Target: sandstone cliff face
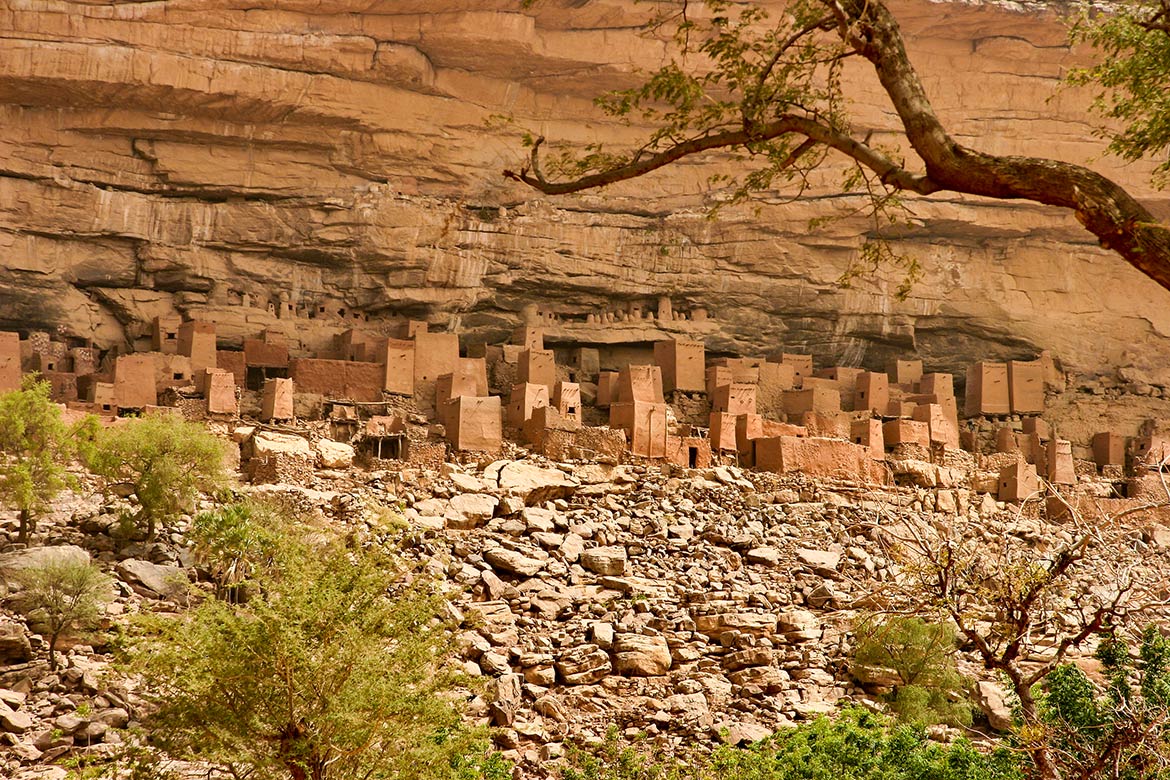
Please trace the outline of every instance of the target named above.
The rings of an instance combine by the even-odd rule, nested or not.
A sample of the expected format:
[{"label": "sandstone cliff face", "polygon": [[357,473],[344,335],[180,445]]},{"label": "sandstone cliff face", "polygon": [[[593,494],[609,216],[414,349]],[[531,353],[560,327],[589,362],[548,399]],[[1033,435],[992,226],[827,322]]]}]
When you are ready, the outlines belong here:
[{"label": "sandstone cliff face", "polygon": [[[893,297],[901,275],[888,268],[846,290],[837,284],[867,226],[849,217],[812,230],[810,218],[847,213],[854,199],[836,194],[837,173],[827,172],[811,200],[787,204],[781,192],[708,220],[706,178],[729,162],[714,156],[598,193],[543,201],[498,174],[520,160],[519,127],[578,142],[636,138],[637,129],[607,125],[589,103],[598,91],[632,82],[634,69],[654,66],[663,50],[634,34],[643,9],[626,0],[549,0],[528,12],[505,0],[407,0],[250,3],[216,0],[101,5],[45,0],[2,0],[0,12],[0,328],[54,328],[105,347],[140,339],[151,316],[179,312],[215,319],[225,341],[277,326],[314,349],[354,322],[376,330],[403,316],[421,317],[481,338],[500,338],[536,306],[559,315],[546,329],[550,343],[628,343],[680,331],[705,339],[713,351],[812,350],[823,362],[876,365],[890,353],[915,353],[940,369],[957,368],[973,357],[1024,357],[1048,347],[1069,367],[1088,372],[1119,364],[1159,370],[1170,357],[1170,296],[1093,242],[1069,216],[1041,207],[947,196],[917,199],[901,249],[919,258],[927,275],[904,302]],[[996,153],[1042,153],[1081,163],[1101,154],[1081,93],[1057,90],[1059,74],[1079,57],[1064,46],[1064,27],[1052,13],[898,0],[893,4],[938,110],[962,141]],[[853,73],[856,123],[894,140],[871,78]],[[708,311],[709,319],[590,323],[602,309],[656,308],[663,297],[679,312]],[[1097,162],[1167,215],[1167,199],[1146,187],[1148,167]],[[302,311],[296,320],[268,314],[284,300]]]}]

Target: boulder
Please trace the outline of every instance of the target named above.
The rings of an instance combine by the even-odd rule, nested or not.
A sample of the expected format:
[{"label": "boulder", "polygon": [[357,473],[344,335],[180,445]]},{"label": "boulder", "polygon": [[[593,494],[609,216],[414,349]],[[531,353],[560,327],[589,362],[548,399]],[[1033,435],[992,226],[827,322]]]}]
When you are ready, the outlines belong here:
[{"label": "boulder", "polygon": [[334,469],[342,469],[352,467],[355,456],[355,450],[351,445],[326,439],[321,439],[314,444],[318,454],[320,464],[325,468]]},{"label": "boulder", "polygon": [[818,618],[811,611],[800,609],[787,609],[777,615],[778,629],[789,642],[815,641],[821,637],[821,630]]},{"label": "boulder", "polygon": [[771,729],[755,723],[736,722],[726,726],[726,742],[734,746],[746,746],[770,737],[773,733]]},{"label": "boulder", "polygon": [[668,697],[665,701],[665,706],[668,711],[679,719],[691,723],[702,723],[710,721],[710,707],[706,697],[702,693],[696,692],[695,693],[675,694]]},{"label": "boulder", "polygon": [[71,735],[84,727],[89,722],[87,719],[76,714],[76,711],[58,716],[54,721],[54,726],[64,734]]},{"label": "boulder", "polygon": [[533,540],[537,542],[543,548],[547,550],[558,549],[564,544],[564,535],[558,533],[544,532],[533,532],[531,535]]},{"label": "boulder", "polygon": [[828,582],[819,585],[815,588],[807,595],[806,600],[807,604],[816,609],[837,608],[848,599],[845,595],[836,591]]},{"label": "boulder", "polygon": [[34,722],[31,716],[27,713],[23,711],[13,711],[11,712],[0,712],[0,729],[9,733],[18,734],[23,734],[32,728]]},{"label": "boulder", "polygon": [[492,694],[489,709],[493,726],[508,727],[512,726],[522,702],[522,676],[514,673],[506,673],[495,679],[489,688]]},{"label": "boulder", "polygon": [[566,563],[574,563],[578,561],[585,549],[583,538],[576,533],[570,532],[565,535],[561,544],[558,549],[563,559]]},{"label": "boulder", "polygon": [[1012,717],[1011,710],[1007,703],[1007,697],[1005,692],[998,684],[988,681],[980,681],[977,686],[977,702],[988,718],[988,722],[992,729],[999,731],[1006,731],[1010,729],[1012,724]]},{"label": "boulder", "polygon": [[262,457],[273,455],[288,455],[300,457],[310,460],[314,460],[314,454],[307,440],[303,437],[291,434],[284,434],[271,431],[257,431],[251,441],[253,456]]},{"label": "boulder", "polygon": [[82,548],[74,545],[57,545],[55,546],[40,546],[11,552],[0,555],[0,579],[5,587],[13,585],[20,571],[32,567],[37,567],[53,563],[73,563],[86,564],[91,560],[88,552]]},{"label": "boulder", "polygon": [[553,694],[545,694],[537,699],[534,705],[534,710],[541,715],[559,723],[567,721],[567,717],[564,706],[559,698]]},{"label": "boulder", "polygon": [[851,676],[869,691],[877,693],[888,693],[894,688],[902,684],[901,678],[894,669],[887,667],[854,663],[849,668]]},{"label": "boulder", "polygon": [[5,665],[25,662],[32,659],[32,650],[23,625],[13,621],[0,621],[0,665]]},{"label": "boulder", "polygon": [[614,649],[617,671],[622,674],[647,677],[665,675],[671,667],[672,659],[669,645],[664,637],[639,634],[619,634],[614,641]]},{"label": "boulder", "polygon": [[595,683],[607,676],[612,668],[609,656],[595,644],[582,644],[567,651],[556,661],[555,666],[557,673],[565,684],[572,685]]},{"label": "boulder", "polygon": [[729,653],[723,657],[723,667],[729,671],[733,671],[754,666],[771,666],[775,660],[774,650],[768,646],[755,646]]},{"label": "boulder", "polygon": [[814,569],[819,569],[836,570],[840,562],[841,554],[838,552],[834,552],[804,548],[799,548],[796,552],[797,557],[800,562]]},{"label": "boulder", "polygon": [[19,709],[27,699],[28,693],[7,689],[0,689],[0,710],[6,707],[10,709]]},{"label": "boulder", "polygon": [[698,616],[695,618],[696,628],[699,632],[711,638],[717,638],[722,634],[728,631],[737,631],[758,636],[769,635],[775,633],[777,622],[775,615],[764,613],[718,613],[720,614]]},{"label": "boulder", "polygon": [[832,715],[837,709],[837,705],[832,701],[811,698],[810,700],[794,702],[792,708],[798,718],[805,720],[815,720],[821,717]]},{"label": "boulder", "polygon": [[128,559],[117,564],[116,571],[121,579],[143,595],[175,601],[185,595],[189,584],[189,579],[185,570],[176,566],[155,564],[147,561],[135,559]]},{"label": "boulder", "polygon": [[613,647],[615,640],[615,631],[612,623],[606,622],[599,622],[591,625],[588,631],[589,639],[603,649],[609,650]]},{"label": "boulder", "polygon": [[749,563],[771,566],[777,565],[779,561],[779,552],[776,548],[770,547],[757,547],[748,550],[745,557]]},{"label": "boulder", "polygon": [[103,710],[97,713],[94,719],[114,728],[119,729],[125,728],[129,721],[129,715],[128,710],[118,707]]},{"label": "boulder", "polygon": [[479,658],[479,666],[484,674],[493,675],[501,675],[510,673],[512,671],[507,657],[501,653],[495,652],[486,652]]},{"label": "boulder", "polygon": [[509,599],[518,598],[520,594],[516,587],[502,580],[491,569],[486,569],[481,572],[481,581],[485,588],[490,599],[494,600],[501,599]]},{"label": "boulder", "polygon": [[541,571],[548,562],[526,556],[518,551],[498,547],[489,549],[484,552],[484,558],[494,569],[525,577],[532,577]]},{"label": "boulder", "polygon": [[601,575],[620,575],[624,573],[627,560],[627,556],[625,548],[621,546],[607,546],[585,549],[580,556],[580,563],[585,569]]},{"label": "boulder", "polygon": [[448,520],[448,526],[454,528],[467,529],[481,526],[485,522],[493,517],[499,502],[496,497],[480,493],[466,493],[454,496],[450,500],[445,515]]},{"label": "boulder", "polygon": [[107,724],[96,720],[85,722],[84,726],[73,734],[75,744],[84,746],[97,744],[103,741],[109,728]]},{"label": "boulder", "polygon": [[514,461],[502,465],[498,470],[498,485],[500,489],[523,498],[525,506],[534,506],[548,501],[571,496],[581,484],[575,479],[558,469],[545,468],[523,461]]},{"label": "boulder", "polygon": [[547,688],[555,683],[556,677],[555,667],[550,663],[540,663],[523,669],[523,675],[526,682],[539,686]]},{"label": "boulder", "polygon": [[482,491],[487,487],[483,480],[471,475],[458,471],[452,471],[449,475],[449,479],[456,488],[465,493],[476,493]]},{"label": "boulder", "polygon": [[727,674],[728,679],[734,684],[749,690],[751,695],[757,695],[761,693],[780,693],[786,689],[790,681],[790,675],[783,670],[772,666],[752,666]]},{"label": "boulder", "polygon": [[557,514],[555,511],[538,507],[528,507],[523,510],[522,515],[526,526],[526,530],[530,533],[543,532],[553,532],[556,526]]},{"label": "boulder", "polygon": [[743,472],[734,467],[728,466],[720,466],[713,469],[712,474],[717,481],[725,485],[738,487],[744,490],[750,491],[754,490],[754,485],[744,477]]},{"label": "boulder", "polygon": [[441,498],[431,498],[414,503],[412,507],[421,517],[444,517],[449,507],[448,501]]}]

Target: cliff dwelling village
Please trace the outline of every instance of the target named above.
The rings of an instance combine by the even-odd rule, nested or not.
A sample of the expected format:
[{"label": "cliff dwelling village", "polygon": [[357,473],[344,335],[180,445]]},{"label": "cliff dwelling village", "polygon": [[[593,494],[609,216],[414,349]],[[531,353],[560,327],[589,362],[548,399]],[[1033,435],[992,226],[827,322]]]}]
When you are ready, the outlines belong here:
[{"label": "cliff dwelling village", "polygon": [[[731,466],[780,474],[795,473],[880,485],[925,483],[986,493],[994,500],[1017,503],[1040,492],[1040,479],[1061,489],[1056,505],[1081,495],[1121,507],[1151,491],[1149,469],[1170,456],[1170,435],[1150,418],[1135,437],[1107,429],[1075,442],[1060,437],[1044,419],[1046,393],[1062,392],[1066,382],[1053,357],[1045,352],[1029,360],[974,361],[965,372],[965,393],[957,397],[952,374],[926,371],[919,359],[894,359],[880,372],[845,366],[818,366],[814,355],[791,353],[707,360],[704,342],[677,337],[613,347],[546,348],[543,326],[557,317],[533,308],[507,344],[462,343],[458,333],[431,332],[423,321],[379,322],[335,305],[297,307],[286,301],[265,303],[250,319],[269,320],[267,327],[231,350],[217,341],[215,322],[156,317],[151,324],[150,349],[122,354],[54,339],[46,332],[0,333],[0,391],[19,390],[23,372],[35,372],[51,384],[51,398],[71,410],[113,420],[124,415],[169,414],[229,424],[244,456],[241,468],[252,482],[295,482],[311,475],[315,467],[348,468],[357,461],[370,468],[439,467],[448,460],[491,460],[526,449],[555,461],[646,462],[696,469]],[[708,317],[706,310],[675,314],[668,298],[655,305],[588,316],[584,330],[630,319],[685,324]],[[329,348],[309,351],[304,344],[324,341]],[[238,305],[252,305],[245,293]]]}]

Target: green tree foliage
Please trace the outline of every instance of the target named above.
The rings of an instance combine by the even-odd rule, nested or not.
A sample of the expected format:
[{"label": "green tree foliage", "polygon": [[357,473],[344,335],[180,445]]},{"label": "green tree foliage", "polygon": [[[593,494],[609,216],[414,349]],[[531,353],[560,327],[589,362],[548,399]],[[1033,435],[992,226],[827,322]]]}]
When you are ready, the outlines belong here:
[{"label": "green tree foliage", "polygon": [[146,723],[153,742],[171,757],[208,762],[242,776],[320,780],[360,778],[506,778],[506,767],[478,741],[477,735],[461,728],[457,710],[450,701],[456,680],[443,663],[451,653],[452,628],[440,619],[444,600],[428,579],[414,575],[399,556],[383,549],[347,550],[338,542],[313,545],[288,532],[281,537],[275,557],[251,570],[259,591],[242,606],[211,598],[181,619],[158,618],[146,624],[147,633],[131,643],[133,664],[142,674],[156,710]]},{"label": "green tree foliage", "polygon": [[187,535],[197,562],[208,569],[217,586],[217,595],[231,599],[238,595],[238,589],[262,567],[273,562],[280,539],[278,509],[253,501],[242,501],[221,506],[214,510],[197,515]]},{"label": "green tree foliage", "polygon": [[622,746],[613,736],[595,753],[571,749],[562,780],[1016,780],[1023,776],[1012,755],[1005,751],[982,754],[969,743],[961,740],[948,747],[929,742],[920,728],[891,724],[888,719],[857,709],[848,709],[832,719],[823,717],[809,724],[781,730],[772,737],[748,748],[723,747],[709,755],[683,759],[639,751],[637,746]]},{"label": "green tree foliage", "polygon": [[966,726],[972,723],[972,710],[967,692],[969,683],[958,671],[955,659],[957,644],[955,630],[947,623],[928,623],[920,618],[895,616],[884,619],[872,618],[860,621],[855,627],[856,643],[852,659],[854,665],[892,669],[899,681],[889,699],[890,707],[900,721],[929,725],[935,723]]},{"label": "green tree foliage", "polygon": [[1097,686],[1074,664],[1065,664],[1054,669],[1043,682],[1042,717],[1044,728],[1024,732],[1021,737],[1048,741],[1060,762],[1063,777],[1072,780],[1158,780],[1170,774],[1170,666],[1170,642],[1156,627],[1150,626],[1143,632],[1136,658],[1132,656],[1129,643],[1115,632],[1105,636],[1095,656],[1101,662],[1105,683]]},{"label": "green tree foliage", "polygon": [[90,416],[71,428],[63,421],[60,408],[50,400],[50,383],[36,380],[35,375],[25,375],[21,390],[0,394],[0,501],[18,510],[20,514],[19,539],[24,542],[35,532],[37,518],[60,491],[76,483],[68,473],[67,466],[87,445],[94,435],[96,421]]},{"label": "green tree foliage", "polygon": [[[1161,155],[1170,147],[1170,103],[1167,99],[1167,89],[1170,85],[1170,0],[1132,0],[1112,6],[1108,13],[1089,12],[1074,29],[1074,39],[1089,42],[1103,54],[1101,62],[1094,67],[1072,71],[1069,78],[1073,84],[1097,86],[1098,90],[1094,106],[1099,112],[1120,124],[1120,130],[1106,132],[1110,139],[1110,151],[1128,160]],[[1165,159],[1155,169],[1155,181],[1162,187],[1170,180],[1170,159]]]},{"label": "green tree foliage", "polygon": [[103,605],[112,599],[112,581],[89,561],[65,560],[54,560],[20,570],[17,577],[22,589],[18,595],[17,603],[20,609],[30,620],[34,627],[41,627],[48,638],[50,668],[55,671],[57,667],[56,649],[60,637],[70,631],[93,628],[100,619]]},{"label": "green tree foliage", "polygon": [[193,503],[201,491],[210,491],[222,485],[226,478],[224,463],[224,444],[199,424],[185,421],[175,415],[162,414],[148,416],[103,430],[88,461],[91,469],[106,480],[107,489],[131,489],[137,500],[138,508],[132,519],[137,526],[145,526],[148,538],[153,538],[158,524],[172,520]]}]

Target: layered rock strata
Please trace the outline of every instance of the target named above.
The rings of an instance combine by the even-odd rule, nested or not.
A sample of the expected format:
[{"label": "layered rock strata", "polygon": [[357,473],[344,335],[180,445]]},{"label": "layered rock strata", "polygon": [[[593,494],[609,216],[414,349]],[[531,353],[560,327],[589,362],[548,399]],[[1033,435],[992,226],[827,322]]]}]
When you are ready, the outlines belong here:
[{"label": "layered rock strata", "polygon": [[[367,2],[357,14],[346,2],[280,3],[257,9],[229,1],[120,5],[7,1],[0,9],[0,328],[53,329],[107,347],[141,339],[152,316],[180,313],[216,321],[229,342],[272,325],[319,343],[359,318],[374,322],[422,316],[484,340],[499,338],[539,307],[548,339],[555,344],[642,342],[678,332],[704,339],[713,351],[760,353],[783,346],[824,356],[825,362],[877,366],[892,353],[913,352],[944,371],[973,357],[1025,357],[1049,347],[1072,369],[1090,373],[1108,365],[1159,366],[1170,354],[1170,311],[1163,291],[1095,244],[1071,217],[1039,206],[946,196],[914,200],[899,249],[920,260],[926,274],[903,302],[893,295],[902,274],[885,268],[843,289],[839,284],[869,226],[847,214],[858,202],[837,192],[839,169],[817,176],[808,200],[790,204],[779,191],[709,219],[705,211],[720,196],[706,185],[709,175],[732,169],[724,157],[705,158],[599,193],[542,201],[498,174],[521,160],[518,132],[526,127],[573,143],[635,139],[641,131],[605,122],[589,102],[599,90],[626,85],[662,60],[662,46],[635,34],[645,9],[622,0],[591,3],[549,2],[521,12],[510,2]],[[1146,187],[1148,166],[1118,167],[1101,155],[1082,93],[1058,90],[1060,75],[1084,57],[1066,47],[1063,22],[1049,11],[897,0],[892,7],[906,29],[912,56],[944,120],[962,142],[996,153],[1040,153],[1106,167],[1165,215],[1167,200]],[[885,142],[896,143],[871,76],[849,72],[855,122]],[[605,312],[656,311],[667,301],[672,318],[606,321]],[[298,319],[277,318],[283,302],[301,311]],[[841,216],[841,220],[810,228],[812,217]]]}]

